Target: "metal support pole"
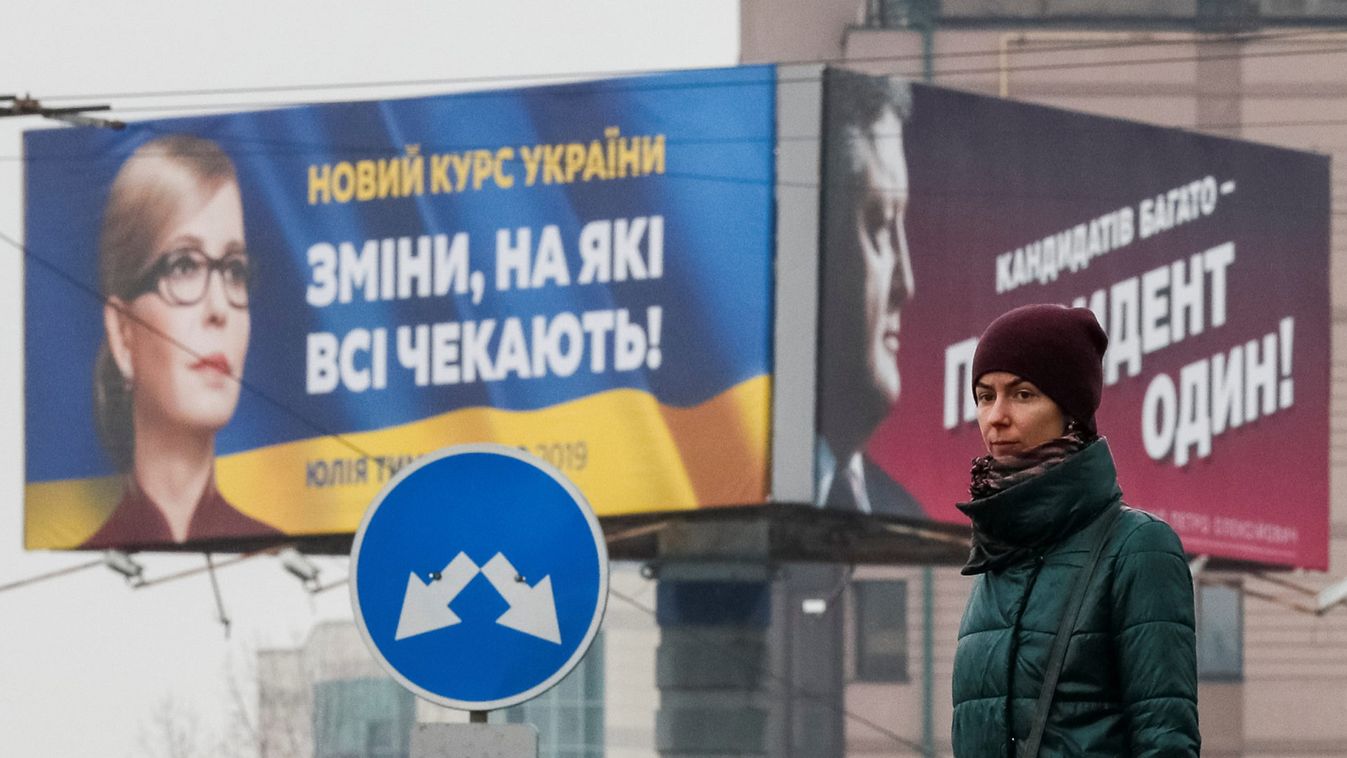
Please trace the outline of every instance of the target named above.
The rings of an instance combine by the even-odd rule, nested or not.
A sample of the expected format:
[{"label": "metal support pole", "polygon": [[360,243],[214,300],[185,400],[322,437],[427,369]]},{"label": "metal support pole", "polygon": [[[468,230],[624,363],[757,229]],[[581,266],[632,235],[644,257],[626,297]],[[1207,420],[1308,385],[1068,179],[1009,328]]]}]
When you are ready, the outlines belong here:
[{"label": "metal support pole", "polygon": [[922,25],[921,32],[923,55],[923,80],[929,84],[934,78],[934,18]]},{"label": "metal support pole", "polygon": [[934,732],[934,640],[934,574],[932,566],[924,566],[922,572],[922,591],[923,599],[922,684],[923,696],[922,719],[922,735],[923,757],[928,758],[935,758]]}]

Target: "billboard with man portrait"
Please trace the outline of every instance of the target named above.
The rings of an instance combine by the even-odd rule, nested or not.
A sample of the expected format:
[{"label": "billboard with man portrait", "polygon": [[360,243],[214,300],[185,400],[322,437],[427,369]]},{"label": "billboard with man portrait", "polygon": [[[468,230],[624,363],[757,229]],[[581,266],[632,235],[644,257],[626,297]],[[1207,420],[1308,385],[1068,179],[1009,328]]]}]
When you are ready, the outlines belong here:
[{"label": "billboard with man portrait", "polygon": [[967,523],[954,504],[968,499],[969,461],[983,454],[969,376],[977,336],[992,319],[1016,306],[1043,302],[1090,307],[1110,339],[1098,431],[1110,441],[1126,501],[1169,520],[1189,552],[1264,563],[1326,569],[1328,556],[1329,289],[1329,161],[1325,156],[1123,121],[832,69],[826,71],[816,505],[903,518]]},{"label": "billboard with man portrait", "polygon": [[750,67],[393,101],[319,105],[260,112],[132,123],[125,130],[49,129],[26,133],[26,546],[30,548],[177,548],[263,544],[289,535],[350,534],[373,495],[404,464],[422,454],[453,443],[491,441],[520,446],[549,461],[575,481],[602,515],[762,502],[767,491],[774,69]]}]

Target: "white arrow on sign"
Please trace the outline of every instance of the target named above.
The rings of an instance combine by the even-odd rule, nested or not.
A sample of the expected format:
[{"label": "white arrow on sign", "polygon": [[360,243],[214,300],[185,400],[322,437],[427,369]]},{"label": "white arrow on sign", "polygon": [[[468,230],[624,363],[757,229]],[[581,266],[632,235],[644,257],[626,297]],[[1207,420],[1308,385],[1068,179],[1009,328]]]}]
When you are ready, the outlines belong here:
[{"label": "white arrow on sign", "polygon": [[473,580],[479,572],[479,566],[461,551],[443,570],[439,578],[425,583],[414,573],[410,573],[394,641],[459,624],[461,620],[448,606],[467,584]]},{"label": "white arrow on sign", "polygon": [[560,645],[561,639],[550,575],[546,576],[531,588],[520,576],[504,554],[498,553],[480,570],[500,595],[511,607],[497,619],[497,623],[520,632]]}]

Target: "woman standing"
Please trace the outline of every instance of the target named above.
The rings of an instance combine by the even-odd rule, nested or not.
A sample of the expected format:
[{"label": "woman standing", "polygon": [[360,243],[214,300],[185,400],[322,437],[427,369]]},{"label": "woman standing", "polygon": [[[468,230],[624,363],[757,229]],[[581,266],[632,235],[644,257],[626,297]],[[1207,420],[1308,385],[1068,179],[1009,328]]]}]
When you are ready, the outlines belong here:
[{"label": "woman standing", "polygon": [[[1033,304],[1013,310],[993,321],[979,340],[972,371],[979,427],[988,454],[972,463],[971,501],[958,505],[973,521],[972,551],[962,573],[977,577],[959,630],[953,677],[953,749],[958,758],[1037,756],[1198,756],[1199,750],[1194,615],[1191,575],[1178,537],[1164,521],[1124,505],[1108,443],[1096,433],[1094,418],[1102,394],[1102,359],[1108,340],[1089,309]],[[1051,683],[1053,647],[1060,635],[1064,645],[1055,684]],[[1079,611],[1069,608],[1079,592]]]},{"label": "woman standing", "polygon": [[275,534],[279,531],[238,511],[219,494],[214,477],[215,436],[236,411],[250,331],[249,286],[250,259],[245,244],[241,197],[233,163],[214,142],[186,135],[171,135],[146,142],[123,163],[109,190],[99,246],[99,268],[106,341],[95,364],[95,407],[101,440],[126,478],[122,500],[101,528],[82,547],[148,547]]}]

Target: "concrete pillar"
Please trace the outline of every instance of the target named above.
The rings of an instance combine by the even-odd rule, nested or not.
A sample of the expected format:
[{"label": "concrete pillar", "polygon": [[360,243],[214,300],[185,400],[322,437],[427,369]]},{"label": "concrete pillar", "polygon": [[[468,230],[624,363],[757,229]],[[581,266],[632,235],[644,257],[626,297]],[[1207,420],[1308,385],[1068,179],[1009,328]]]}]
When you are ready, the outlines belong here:
[{"label": "concrete pillar", "polygon": [[771,565],[767,560],[768,527],[767,523],[717,521],[680,525],[661,535],[656,616],[661,635],[657,653],[657,682],[661,702],[656,717],[656,745],[662,758],[726,758],[730,756],[770,756],[777,758],[839,758],[843,753],[842,600],[846,571],[841,567],[823,564]]},{"label": "concrete pillar", "polygon": [[658,590],[658,615],[661,637],[657,653],[657,685],[660,691],[660,707],[656,720],[656,743],[661,756],[709,758],[713,756],[765,756],[771,754],[768,725],[773,707],[767,642],[772,588],[767,581],[730,576],[719,579],[707,578],[691,579],[661,578]]},{"label": "concrete pillar", "polygon": [[769,674],[768,637],[772,609],[770,572],[767,563],[767,527],[762,523],[720,521],[677,525],[659,536],[657,607],[660,641],[656,654],[656,677],[661,702],[656,717],[656,746],[661,757],[710,758],[777,755],[769,741],[768,723],[772,709]]}]

